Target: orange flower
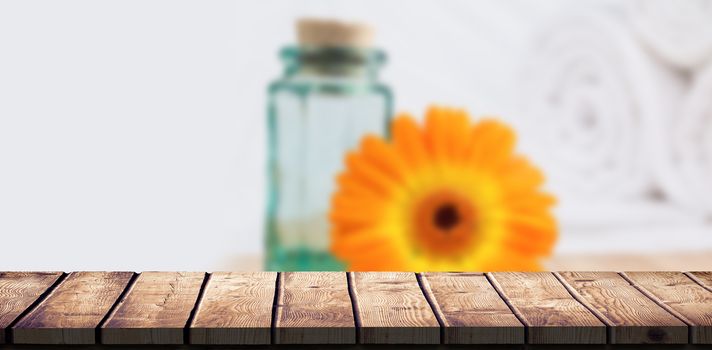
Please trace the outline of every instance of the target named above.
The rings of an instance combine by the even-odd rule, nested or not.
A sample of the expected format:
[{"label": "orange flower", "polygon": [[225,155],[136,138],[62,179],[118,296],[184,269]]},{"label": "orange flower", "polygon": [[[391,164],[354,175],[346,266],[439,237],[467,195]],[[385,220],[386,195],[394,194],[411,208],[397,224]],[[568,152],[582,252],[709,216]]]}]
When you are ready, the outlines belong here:
[{"label": "orange flower", "polygon": [[376,136],[369,135],[364,137],[358,150],[346,156],[346,170],[337,177],[338,187],[332,199],[331,220],[332,252],[346,263],[349,270],[435,271],[472,271],[539,270],[541,258],[550,254],[557,236],[556,223],[550,210],[556,199],[539,188],[544,182],[543,174],[523,157],[514,153],[515,134],[507,125],[495,120],[484,120],[472,125],[466,111],[434,107],[427,112],[423,129],[408,115],[398,116],[392,123],[392,138],[390,142]]}]

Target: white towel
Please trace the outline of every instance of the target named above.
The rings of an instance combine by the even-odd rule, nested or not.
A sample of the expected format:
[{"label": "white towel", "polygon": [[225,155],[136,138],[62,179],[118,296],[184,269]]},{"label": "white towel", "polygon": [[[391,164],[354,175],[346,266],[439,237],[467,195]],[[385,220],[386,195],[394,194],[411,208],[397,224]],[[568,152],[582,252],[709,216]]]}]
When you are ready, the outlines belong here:
[{"label": "white towel", "polygon": [[678,68],[687,69],[697,68],[712,59],[712,0],[686,0],[682,1],[666,0],[638,0],[627,2],[628,13],[638,36],[649,49],[666,62]]},{"label": "white towel", "polygon": [[524,57],[526,61],[520,115],[523,146],[546,170],[550,185],[560,198],[569,198],[578,201],[632,198],[647,194],[651,188],[651,166],[644,144],[649,120],[670,111],[675,93],[670,93],[669,89],[677,89],[675,82],[646,55],[636,42],[631,29],[610,14],[590,10],[585,12],[558,15],[536,36],[532,52]]},{"label": "white towel", "polygon": [[655,160],[655,170],[660,183],[668,196],[675,201],[695,211],[712,217],[712,65],[706,70],[695,76],[692,88],[686,96],[679,111],[666,115],[655,123],[653,131],[653,139],[657,142],[651,143],[651,151],[659,155]]}]

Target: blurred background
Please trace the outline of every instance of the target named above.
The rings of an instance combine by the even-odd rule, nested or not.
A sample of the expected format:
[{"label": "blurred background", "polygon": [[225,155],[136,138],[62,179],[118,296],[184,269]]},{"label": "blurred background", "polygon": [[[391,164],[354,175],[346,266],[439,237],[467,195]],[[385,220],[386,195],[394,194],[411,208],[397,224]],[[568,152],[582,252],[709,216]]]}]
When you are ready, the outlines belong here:
[{"label": "blurred background", "polygon": [[380,76],[395,92],[395,110],[421,115],[428,104],[435,103],[466,107],[473,115],[496,115],[516,126],[520,139],[519,149],[543,168],[549,179],[547,187],[560,198],[556,213],[562,231],[550,269],[712,269],[712,43],[712,1],[575,1],[295,1],[71,1],[2,1],[0,7],[0,269],[236,270],[261,268],[264,235],[267,84],[282,74],[278,49],[295,41],[294,21],[301,16],[315,16],[367,22],[376,29],[376,46],[385,50],[389,59]]}]

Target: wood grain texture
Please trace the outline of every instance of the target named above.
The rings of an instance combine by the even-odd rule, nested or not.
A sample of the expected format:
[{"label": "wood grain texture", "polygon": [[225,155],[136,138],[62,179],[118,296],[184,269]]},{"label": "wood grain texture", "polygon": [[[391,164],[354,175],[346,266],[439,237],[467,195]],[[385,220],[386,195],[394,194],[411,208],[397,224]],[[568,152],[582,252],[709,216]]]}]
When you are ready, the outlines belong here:
[{"label": "wood grain texture", "polygon": [[102,344],[182,344],[184,340],[183,331],[197,300],[205,275],[201,272],[145,272],[140,275],[131,289],[112,314],[101,329]]},{"label": "wood grain texture", "polygon": [[96,343],[95,334],[95,329],[118,299],[132,277],[133,272],[73,272],[34,309],[19,321],[12,329],[15,344],[92,344]]},{"label": "wood grain texture", "polygon": [[691,326],[690,339],[693,344],[712,344],[712,293],[701,286],[681,272],[625,272],[629,279],[639,287],[647,291],[655,297],[659,303],[679,313]]},{"label": "wood grain texture", "polygon": [[638,290],[616,272],[561,272],[560,276],[573,289],[584,305],[599,312],[604,317],[604,321],[610,327],[609,338],[609,343],[614,344],[686,344],[688,340],[688,329],[686,324],[665,310]]},{"label": "wood grain texture", "polygon": [[400,272],[326,273],[214,273],[149,272],[139,275],[128,272],[77,272],[66,275],[60,273],[0,272],[0,321],[7,334],[6,343],[14,341],[21,347],[33,346],[42,348],[93,344],[103,342],[112,348],[159,344],[181,344],[188,340],[195,345],[300,344],[354,344],[355,340],[365,344],[476,344],[536,344],[556,346],[560,344],[599,344],[610,347],[617,344],[692,343],[700,347],[712,345],[712,272],[627,272],[497,273],[424,273],[420,275]]},{"label": "wood grain texture", "polygon": [[26,310],[61,277],[62,272],[0,272],[0,344],[6,343],[6,328],[10,326],[22,312]]},{"label": "wood grain texture", "polygon": [[435,311],[439,315],[444,327],[443,342],[447,344],[523,344],[525,339],[525,328],[508,307],[482,273],[422,273],[423,289],[433,303]]},{"label": "wood grain texture", "polygon": [[280,289],[275,317],[274,344],[356,344],[356,329],[351,302],[348,289],[347,275],[343,272],[285,272],[280,275]]},{"label": "wood grain texture", "polygon": [[694,272],[690,272],[689,275],[692,278],[698,283],[708,290],[712,291],[712,271],[698,271]]},{"label": "wood grain texture", "polygon": [[487,274],[492,282],[515,312],[528,328],[527,342],[531,344],[606,344],[606,326],[584,306],[573,298],[573,297],[552,273],[546,272],[530,272],[526,273],[512,272],[500,272]]},{"label": "wood grain texture", "polygon": [[357,272],[350,273],[357,320],[360,327],[360,342],[364,344],[436,344],[440,342],[440,327],[438,321],[420,288],[415,273],[397,272]]},{"label": "wood grain texture", "polygon": [[271,325],[277,272],[217,272],[212,274],[206,286],[202,300],[199,305],[190,328],[190,344],[269,344],[271,336]]}]

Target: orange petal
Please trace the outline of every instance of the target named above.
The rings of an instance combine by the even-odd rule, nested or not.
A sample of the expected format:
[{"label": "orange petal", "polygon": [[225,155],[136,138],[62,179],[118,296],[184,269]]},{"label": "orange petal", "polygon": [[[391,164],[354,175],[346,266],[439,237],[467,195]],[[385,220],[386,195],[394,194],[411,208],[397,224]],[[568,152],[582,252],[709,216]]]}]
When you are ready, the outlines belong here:
[{"label": "orange petal", "polygon": [[432,160],[440,160],[447,159],[448,155],[448,149],[447,120],[447,112],[445,109],[435,106],[431,106],[426,113],[424,138],[427,149]]},{"label": "orange petal", "polygon": [[419,127],[411,116],[406,114],[402,114],[393,120],[392,124],[393,144],[397,153],[399,153],[406,163],[408,163],[412,168],[416,168],[426,163],[428,158],[427,151],[425,147],[422,133]]},{"label": "orange petal", "polygon": [[519,156],[514,156],[506,162],[506,164],[500,167],[500,180],[502,181],[503,189],[507,192],[530,191],[542,185],[545,180],[543,173],[538,169],[530,164],[530,163],[525,157]]},{"label": "orange petal", "polygon": [[513,153],[516,142],[516,136],[511,128],[496,120],[492,119],[485,119],[476,124],[472,130],[472,134],[467,152],[469,160],[478,167],[483,167],[492,169],[509,159]]},{"label": "orange petal", "polygon": [[448,130],[446,133],[449,135],[448,140],[448,152],[453,160],[457,160],[459,162],[466,161],[467,153],[467,146],[469,142],[471,126],[470,125],[470,118],[468,114],[465,110],[453,110],[451,113],[446,125]]},{"label": "orange petal", "polygon": [[363,185],[371,188],[376,192],[387,195],[391,193],[392,189],[397,186],[397,179],[395,179],[389,174],[385,173],[375,165],[360,155],[355,153],[349,153],[346,157],[346,163],[348,170],[356,174],[360,179]]},{"label": "orange petal", "polygon": [[344,196],[351,196],[349,197],[368,199],[374,201],[379,201],[384,197],[378,190],[371,186],[367,182],[351,173],[341,173],[336,180],[338,189],[335,195]]},{"label": "orange petal", "polygon": [[391,175],[394,179],[401,180],[407,171],[406,166],[402,158],[396,153],[392,147],[384,142],[383,139],[373,135],[367,135],[362,139],[361,148],[364,156],[373,164],[377,166],[383,172]]}]

